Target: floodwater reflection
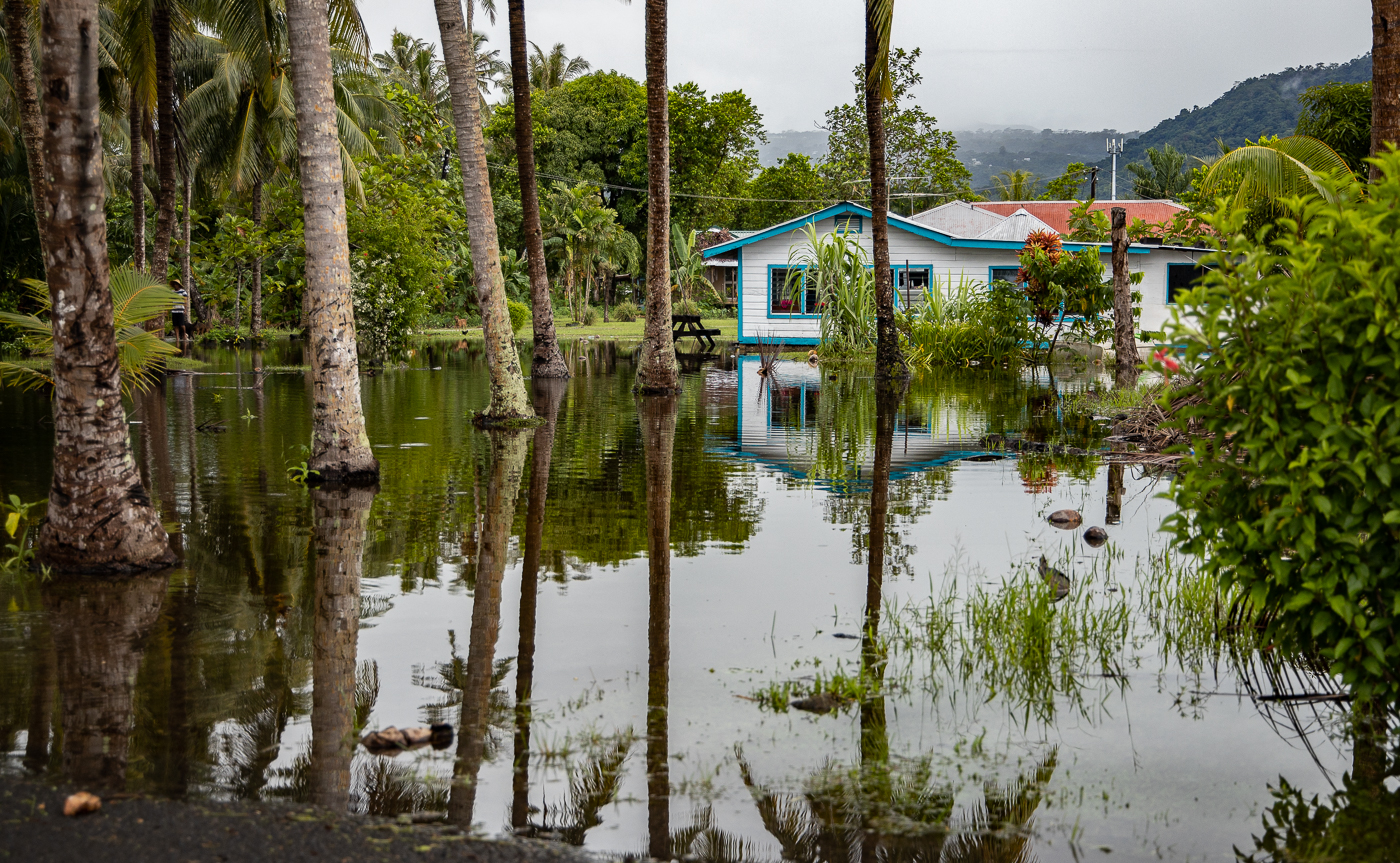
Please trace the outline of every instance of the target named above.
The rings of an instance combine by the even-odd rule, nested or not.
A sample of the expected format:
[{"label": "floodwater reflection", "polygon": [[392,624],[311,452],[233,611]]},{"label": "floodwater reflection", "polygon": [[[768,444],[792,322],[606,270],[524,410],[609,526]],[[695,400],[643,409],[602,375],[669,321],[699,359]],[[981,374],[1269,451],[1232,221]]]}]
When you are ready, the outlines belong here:
[{"label": "floodwater reflection", "polygon": [[[571,380],[531,382],[542,426],[522,433],[479,433],[465,419],[489,398],[477,342],[427,344],[404,368],[384,367],[361,381],[370,437],[384,470],[379,491],[308,490],[287,476],[310,432],[300,345],[273,342],[258,355],[196,351],[214,364],[203,374],[176,374],[131,407],[134,453],[187,563],[165,576],[96,583],[77,595],[33,580],[0,580],[0,769],[55,779],[108,775],[131,791],[187,797],[303,800],[381,816],[430,811],[491,835],[518,832],[609,853],[718,860],[1072,860],[1105,846],[1119,859],[1227,857],[1262,830],[1256,811],[1302,823],[1268,788],[1283,774],[1308,801],[1320,791],[1335,824],[1389,825],[1391,799],[1366,753],[1333,734],[1349,708],[1327,672],[1261,652],[1249,633],[1221,629],[1212,599],[1156,531],[1169,510],[1158,478],[1095,453],[1103,430],[1065,413],[1063,395],[1085,381],[1040,374],[942,371],[917,377],[904,392],[881,392],[865,370],[782,362],[765,385],[749,357],[691,358],[677,399],[639,399],[631,393],[633,353],[625,343],[570,342]],[[42,497],[52,440],[42,399],[0,391],[0,492]],[[456,747],[376,756],[355,743],[367,731],[440,722],[457,727]],[[1044,521],[1057,508],[1075,508],[1110,538],[1100,547]],[[1042,554],[1074,579],[1075,592],[1054,605],[1032,571]],[[777,709],[785,694],[832,695],[825,712]],[[1032,454],[997,451],[1006,437],[1031,445]]]}]

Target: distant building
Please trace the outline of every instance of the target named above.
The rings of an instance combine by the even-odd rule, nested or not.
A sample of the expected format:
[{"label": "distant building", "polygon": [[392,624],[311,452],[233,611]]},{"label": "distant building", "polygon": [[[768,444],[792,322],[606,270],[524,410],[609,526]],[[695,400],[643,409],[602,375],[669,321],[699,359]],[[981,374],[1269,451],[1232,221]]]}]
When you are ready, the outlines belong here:
[{"label": "distant building", "polygon": [[[964,278],[984,284],[994,280],[1015,281],[1025,236],[1035,230],[1068,231],[1068,212],[1077,202],[954,202],[908,217],[889,214],[889,249],[897,305],[918,304],[932,280],[953,284]],[[820,235],[841,230],[856,237],[870,254],[870,209],[847,200],[757,232],[726,232],[732,239],[719,238],[704,249],[706,261],[733,270],[734,292],[737,299],[739,341],[744,344],[780,340],[790,345],[814,345],[820,343],[820,316],[814,291],[794,301],[786,285],[791,251],[805,244],[802,228],[814,223]],[[1207,250],[1136,242],[1129,247],[1130,271],[1143,273],[1140,330],[1159,331],[1169,316],[1169,306],[1177,291],[1187,288],[1199,272],[1196,262]],[[1101,202],[1128,209],[1128,218],[1154,222],[1168,221],[1182,208],[1170,202],[1146,201]],[[1069,252],[1088,247],[1099,248],[1105,267],[1110,266],[1110,244],[1063,242]]]}]

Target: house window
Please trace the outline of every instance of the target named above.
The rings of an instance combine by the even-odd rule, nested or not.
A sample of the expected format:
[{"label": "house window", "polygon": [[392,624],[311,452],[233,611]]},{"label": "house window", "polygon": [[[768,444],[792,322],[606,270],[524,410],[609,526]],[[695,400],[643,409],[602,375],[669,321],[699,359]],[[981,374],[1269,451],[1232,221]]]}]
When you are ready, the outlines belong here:
[{"label": "house window", "polygon": [[1013,284],[1022,284],[1018,282],[1019,267],[991,267],[989,273],[989,282],[1004,281]]},{"label": "house window", "polygon": [[1167,275],[1166,304],[1175,304],[1179,295],[1193,288],[1209,268],[1194,264],[1168,264]]},{"label": "house window", "polygon": [[930,283],[930,270],[921,268],[891,268],[891,279],[901,302],[904,306],[911,307],[922,302]]},{"label": "house window", "polygon": [[794,298],[788,283],[789,273],[793,271],[789,268],[775,267],[770,269],[770,312],[776,314],[799,314],[814,315],[819,314],[816,287],[809,282],[799,296]]},{"label": "house window", "polygon": [[850,214],[841,214],[834,217],[836,233],[858,234],[862,233],[863,223],[863,219],[860,215]]}]

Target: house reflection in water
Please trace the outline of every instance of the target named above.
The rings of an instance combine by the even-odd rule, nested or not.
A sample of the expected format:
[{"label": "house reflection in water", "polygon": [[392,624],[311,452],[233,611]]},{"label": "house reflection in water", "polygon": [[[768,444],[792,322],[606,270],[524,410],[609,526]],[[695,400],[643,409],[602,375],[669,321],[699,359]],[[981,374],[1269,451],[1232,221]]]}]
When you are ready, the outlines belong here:
[{"label": "house reflection in water", "polygon": [[[743,355],[737,362],[737,434],[728,455],[750,459],[834,492],[867,491],[874,461],[875,387],[868,370],[834,372],[803,362],[779,360],[771,377],[758,375],[759,357]],[[953,405],[935,395],[931,398],[906,397],[897,415],[890,477],[894,479],[967,458],[999,458],[1002,454],[986,452],[981,440],[987,429],[987,417],[965,404]]]}]

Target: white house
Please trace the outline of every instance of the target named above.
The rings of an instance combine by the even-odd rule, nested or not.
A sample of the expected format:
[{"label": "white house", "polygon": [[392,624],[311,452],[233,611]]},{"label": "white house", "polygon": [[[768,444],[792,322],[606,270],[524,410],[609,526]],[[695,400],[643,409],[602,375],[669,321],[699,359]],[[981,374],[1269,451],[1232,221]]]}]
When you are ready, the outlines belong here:
[{"label": "white house", "polygon": [[[889,214],[889,251],[898,304],[917,303],[932,278],[955,283],[963,278],[984,283],[998,279],[1014,281],[1025,236],[1032,230],[1056,230],[1049,204],[1072,206],[1073,202],[996,202],[996,209],[1015,209],[1006,215],[989,206],[955,202],[909,217]],[[809,214],[705,248],[704,258],[735,260],[739,342],[743,344],[780,340],[789,345],[814,345],[820,342],[820,319],[814,294],[792,302],[785,286],[791,253],[806,243],[801,230],[813,222],[821,235],[840,230],[855,236],[871,255],[870,208],[850,202],[841,202]],[[1196,262],[1207,250],[1141,243],[1129,247],[1130,271],[1145,273],[1139,289],[1143,297],[1139,331],[1159,331],[1169,316],[1169,306],[1175,293],[1188,287],[1199,272]],[[1110,266],[1110,245],[1063,242],[1065,250],[1076,251],[1087,246],[1099,248],[1106,268]],[[1177,207],[1165,202],[1102,202],[1103,207],[1142,204]],[[1038,217],[1032,209],[1039,210],[1049,218]]]}]

